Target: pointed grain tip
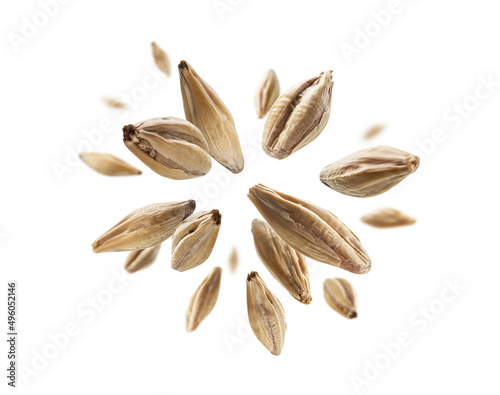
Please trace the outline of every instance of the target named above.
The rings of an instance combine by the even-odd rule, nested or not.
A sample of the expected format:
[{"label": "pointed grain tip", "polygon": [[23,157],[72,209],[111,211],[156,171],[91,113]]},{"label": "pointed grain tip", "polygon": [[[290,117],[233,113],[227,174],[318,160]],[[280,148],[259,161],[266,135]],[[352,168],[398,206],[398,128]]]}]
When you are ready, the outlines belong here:
[{"label": "pointed grain tip", "polygon": [[242,172],[244,168],[244,166],[235,165],[237,166],[228,167],[228,170],[234,174],[238,174]]},{"label": "pointed grain tip", "polygon": [[212,216],[214,220],[216,225],[220,225],[221,223],[221,215],[219,211],[215,209],[213,210],[212,211]]},{"label": "pointed grain tip", "polygon": [[300,302],[304,304],[308,305],[312,302],[312,298],[311,295],[303,295],[302,297],[301,295],[301,299]]},{"label": "pointed grain tip", "polygon": [[356,274],[364,274],[368,273],[371,269],[371,260],[368,260],[364,265],[360,265],[358,271],[350,271]]},{"label": "pointed grain tip", "polygon": [[415,156],[411,159],[410,164],[412,172],[414,172],[418,169],[420,162],[420,158],[417,156]]},{"label": "pointed grain tip", "polygon": [[135,129],[134,125],[128,124],[130,125],[126,125],[122,128],[123,134],[123,139],[126,141],[130,141],[132,140],[131,136],[134,135],[135,131]]},{"label": "pointed grain tip", "polygon": [[252,196],[256,194],[256,189],[257,185],[252,186],[254,187],[249,188],[248,196],[250,196],[248,197]]},{"label": "pointed grain tip", "polygon": [[196,207],[196,201],[191,199],[191,200],[186,201],[185,203],[187,203],[187,207],[185,209],[185,213],[183,217],[183,220],[191,216],[193,213]]},{"label": "pointed grain tip", "polygon": [[249,273],[247,277],[247,281],[249,282],[253,279],[258,275],[258,273],[254,271],[253,271]]}]

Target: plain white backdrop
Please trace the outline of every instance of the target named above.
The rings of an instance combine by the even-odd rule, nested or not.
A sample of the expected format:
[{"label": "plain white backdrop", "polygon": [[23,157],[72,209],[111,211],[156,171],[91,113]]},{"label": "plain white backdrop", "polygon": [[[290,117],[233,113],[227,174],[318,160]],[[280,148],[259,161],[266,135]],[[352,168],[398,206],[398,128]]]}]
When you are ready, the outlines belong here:
[{"label": "plain white backdrop", "polygon": [[[345,394],[498,393],[499,340],[498,171],[500,68],[498,5],[492,1],[266,1],[262,0],[132,1],[30,1],[1,3],[0,12],[2,35],[0,68],[2,139],[0,150],[2,177],[0,222],[1,294],[5,295],[7,281],[18,281],[18,392],[24,394],[236,394]],[[258,182],[330,209],[357,234],[372,259],[372,272],[360,276],[309,260],[313,302],[305,307],[286,294],[261,264],[254,250],[249,224],[259,214],[245,195]],[[174,182],[154,174],[122,145],[121,126],[157,116],[184,116],[176,66],[184,58],[218,93],[233,114],[246,157],[245,171],[234,176],[214,161],[211,173],[201,179]],[[182,274],[170,269],[170,241],[165,242],[157,262],[147,270],[123,278],[125,253],[93,254],[90,243],[129,212],[146,204],[196,198],[200,209],[220,209],[223,224],[213,254],[204,265]],[[274,68],[283,90],[328,68],[335,71],[330,123],[317,140],[282,162],[266,156],[259,146],[264,121],[256,118],[252,96],[266,69]],[[358,199],[338,194],[319,182],[319,171],[326,165],[357,150],[381,143],[421,155],[421,168],[394,189],[376,198]],[[245,277],[256,269],[284,304],[288,328],[282,356],[272,356],[249,331],[246,312]],[[184,330],[184,314],[190,296],[215,264],[223,268],[221,291],[213,312],[193,334]],[[75,150],[84,148],[114,154],[144,170],[140,177],[103,177],[72,158]],[[324,278],[339,276],[350,280],[359,295],[358,319],[346,320],[328,307],[321,292]],[[379,207],[395,207],[418,219],[413,227],[385,230],[370,228],[359,217]],[[149,48],[153,39],[170,55],[174,72],[170,78],[156,73]],[[100,98],[130,96],[128,112],[109,109]],[[228,257],[233,246],[240,252],[240,266],[234,274],[228,271]],[[387,125],[380,135],[368,142],[361,137],[370,126]],[[0,366],[7,366],[6,348],[1,347]],[[6,319],[6,300],[0,303],[1,315]]]}]

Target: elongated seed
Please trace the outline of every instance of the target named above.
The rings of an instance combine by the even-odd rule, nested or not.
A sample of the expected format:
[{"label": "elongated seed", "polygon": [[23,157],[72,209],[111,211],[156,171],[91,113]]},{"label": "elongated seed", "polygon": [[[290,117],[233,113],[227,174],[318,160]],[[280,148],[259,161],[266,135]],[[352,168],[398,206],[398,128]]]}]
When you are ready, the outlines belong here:
[{"label": "elongated seed", "polygon": [[238,252],[236,247],[232,247],[234,248],[232,249],[229,257],[229,267],[231,272],[235,272],[237,269],[239,261]]},{"label": "elongated seed", "polygon": [[286,243],[299,252],[310,258],[359,274],[366,273],[370,270],[371,264],[370,258],[353,232],[334,215],[330,212],[313,204],[258,184],[250,189],[248,197],[273,229]]},{"label": "elongated seed", "polygon": [[174,232],[172,240],[172,253],[171,264],[172,268],[181,272],[199,266],[209,258],[215,244],[219,231],[221,223],[221,216],[218,210],[213,210],[210,212],[202,212],[196,213],[184,220]]},{"label": "elongated seed", "polygon": [[132,125],[123,126],[123,140],[128,149],[133,153],[145,164],[158,174],[168,178],[179,180],[188,179],[203,176],[211,170],[211,159],[206,151],[208,148],[204,137],[199,129],[189,122],[175,117],[165,117],[152,119]]},{"label": "elongated seed", "polygon": [[228,109],[211,86],[206,83],[187,62],[181,61],[178,67],[180,76],[180,82],[184,108],[186,119],[191,122],[199,128],[203,134],[208,144],[208,153],[217,161],[222,165],[234,173],[238,173],[242,171],[244,166],[244,159],[233,118]]},{"label": "elongated seed", "polygon": [[384,193],[399,183],[409,175],[417,170],[420,158],[411,154],[391,147],[383,146],[379,146],[371,148],[365,149],[347,156],[323,168],[320,174],[320,179],[324,184],[338,192],[346,195],[363,198],[375,196]]},{"label": "elongated seed", "polygon": [[329,119],[333,84],[332,77],[332,71],[328,70],[318,76],[302,82],[292,87],[278,98],[271,109],[265,124],[262,143],[263,149],[267,155],[277,159],[284,159],[307,145],[317,138],[324,129]]},{"label": "elongated seed", "polygon": [[196,204],[194,200],[190,200],[181,202],[163,203],[152,204],[136,210],[131,213],[92,243],[93,251],[96,253],[104,252],[125,251],[141,250],[155,246],[161,243],[172,235],[178,225],[194,211]]},{"label": "elongated seed", "polygon": [[151,42],[153,56],[155,63],[159,70],[168,76],[170,76],[171,72],[171,63],[169,58],[165,51],[160,48],[155,42]]},{"label": "elongated seed", "polygon": [[278,299],[270,292],[267,286],[260,277],[257,272],[251,272],[247,277],[247,306],[250,325],[257,339],[274,355],[280,355],[283,347],[285,338],[286,326],[284,311],[282,306]]},{"label": "elongated seed", "polygon": [[324,296],[329,306],[343,316],[350,319],[357,317],[357,307],[356,294],[351,284],[347,280],[340,278],[335,278],[333,279],[328,279],[324,281]]},{"label": "elongated seed", "polygon": [[117,157],[113,155],[105,153],[89,152],[83,152],[78,155],[82,161],[92,169],[100,174],[108,176],[122,176],[139,175],[143,172]]},{"label": "elongated seed", "polygon": [[382,132],[384,128],[384,125],[376,125],[371,127],[365,132],[364,137],[364,139],[369,139],[373,138]]},{"label": "elongated seed", "polygon": [[296,251],[283,241],[271,227],[264,221],[256,219],[252,222],[252,232],[257,253],[263,263],[277,281],[297,300],[305,304],[309,304],[312,299],[310,292],[310,288],[309,275],[305,257],[300,253]]},{"label": "elongated seed", "polygon": [[123,102],[117,99],[109,97],[103,97],[102,100],[110,107],[114,109],[123,109],[127,107]]},{"label": "elongated seed", "polygon": [[269,111],[276,100],[279,96],[280,90],[279,82],[276,74],[274,70],[268,70],[265,75],[258,88],[255,95],[255,104],[257,115],[259,119],[264,117]]},{"label": "elongated seed", "polygon": [[384,208],[375,211],[362,217],[362,221],[369,225],[380,228],[395,227],[409,225],[415,224],[416,220],[412,218],[398,210],[389,208]]},{"label": "elongated seed", "polygon": [[218,298],[221,280],[222,269],[219,267],[214,267],[207,277],[204,280],[200,286],[199,286],[190,300],[186,314],[186,330],[189,332],[195,331],[200,324],[209,314],[213,310]]},{"label": "elongated seed", "polygon": [[126,260],[125,265],[125,270],[130,273],[133,273],[147,268],[152,265],[155,261],[158,255],[161,245],[162,244],[142,250],[138,250],[130,252]]}]

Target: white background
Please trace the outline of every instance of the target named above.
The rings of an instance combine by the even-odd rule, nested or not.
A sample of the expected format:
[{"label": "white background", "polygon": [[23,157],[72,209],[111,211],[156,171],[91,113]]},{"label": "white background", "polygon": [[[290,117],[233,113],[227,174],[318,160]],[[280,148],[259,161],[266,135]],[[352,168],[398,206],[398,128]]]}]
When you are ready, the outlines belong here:
[{"label": "white background", "polygon": [[[205,393],[230,394],[356,394],[353,376],[367,380],[361,391],[368,394],[497,393],[499,340],[498,175],[500,68],[498,9],[496,1],[402,0],[387,24],[378,31],[373,12],[388,10],[388,1],[219,1],[230,8],[218,12],[213,1],[72,1],[60,6],[32,38],[16,46],[10,41],[31,20],[43,9],[37,1],[1,2],[0,11],[2,35],[0,68],[2,140],[0,148],[2,175],[0,227],[1,284],[18,281],[19,364],[32,371],[18,372],[19,394],[194,394]],[[372,272],[362,276],[310,261],[313,303],[306,307],[284,292],[257,259],[249,226],[258,213],[245,194],[257,182],[310,201],[331,210],[357,234],[372,259]],[[122,145],[121,126],[153,117],[171,115],[184,117],[176,65],[184,58],[218,93],[232,112],[246,156],[245,171],[234,176],[214,161],[211,174],[188,182],[164,179],[149,170]],[[123,272],[124,253],[94,255],[90,246],[95,239],[131,211],[147,204],[197,198],[200,209],[218,208],[222,214],[222,228],[211,258],[201,266],[183,274],[170,269],[170,241],[165,242],[157,262],[150,268],[127,278],[127,284],[91,318],[88,298],[109,296],[108,283]],[[276,70],[283,90],[326,69],[335,70],[331,120],[318,140],[282,162],[266,156],[259,147],[264,120],[257,120],[253,104],[254,91],[268,68]],[[420,169],[391,191],[375,198],[359,199],[341,195],[319,183],[320,168],[357,150],[381,143],[422,155]],[[272,356],[247,329],[245,277],[250,270],[257,270],[284,304],[288,328],[282,356]],[[66,163],[68,153],[87,140],[84,133],[111,119],[112,127],[92,149],[114,154],[143,169],[143,176],[117,178],[103,177],[80,163]],[[215,264],[224,268],[219,303],[195,333],[186,333],[183,316],[190,296]],[[153,65],[150,48],[153,39],[171,56],[173,71],[127,113],[107,108],[100,97],[118,97],[139,89]],[[348,321],[330,309],[322,297],[323,279],[338,276],[349,279],[359,294],[359,318]],[[418,219],[414,226],[387,230],[370,228],[358,218],[379,207],[395,207]],[[353,45],[360,29],[372,28],[372,37],[348,60],[341,45]],[[393,357],[384,357],[383,345],[396,342],[401,332],[407,332],[412,342]],[[451,303],[438,302],[449,281],[466,287]],[[52,338],[74,322],[79,332],[56,349]],[[497,81],[488,98],[472,99],[484,79]],[[229,273],[227,257],[235,245],[241,257],[237,273]],[[361,137],[370,126],[381,123],[387,128],[370,142]],[[470,111],[452,121],[445,116],[466,101]],[[436,127],[445,135],[438,143],[427,141],[427,154],[417,145],[431,138]],[[440,313],[423,321],[418,309],[431,304]],[[365,366],[375,362],[389,365],[370,375]],[[0,367],[7,367],[6,349],[2,348]],[[59,178],[54,166],[70,166]],[[53,360],[42,362],[39,357],[46,351]],[[6,300],[1,303],[5,323]]]}]

